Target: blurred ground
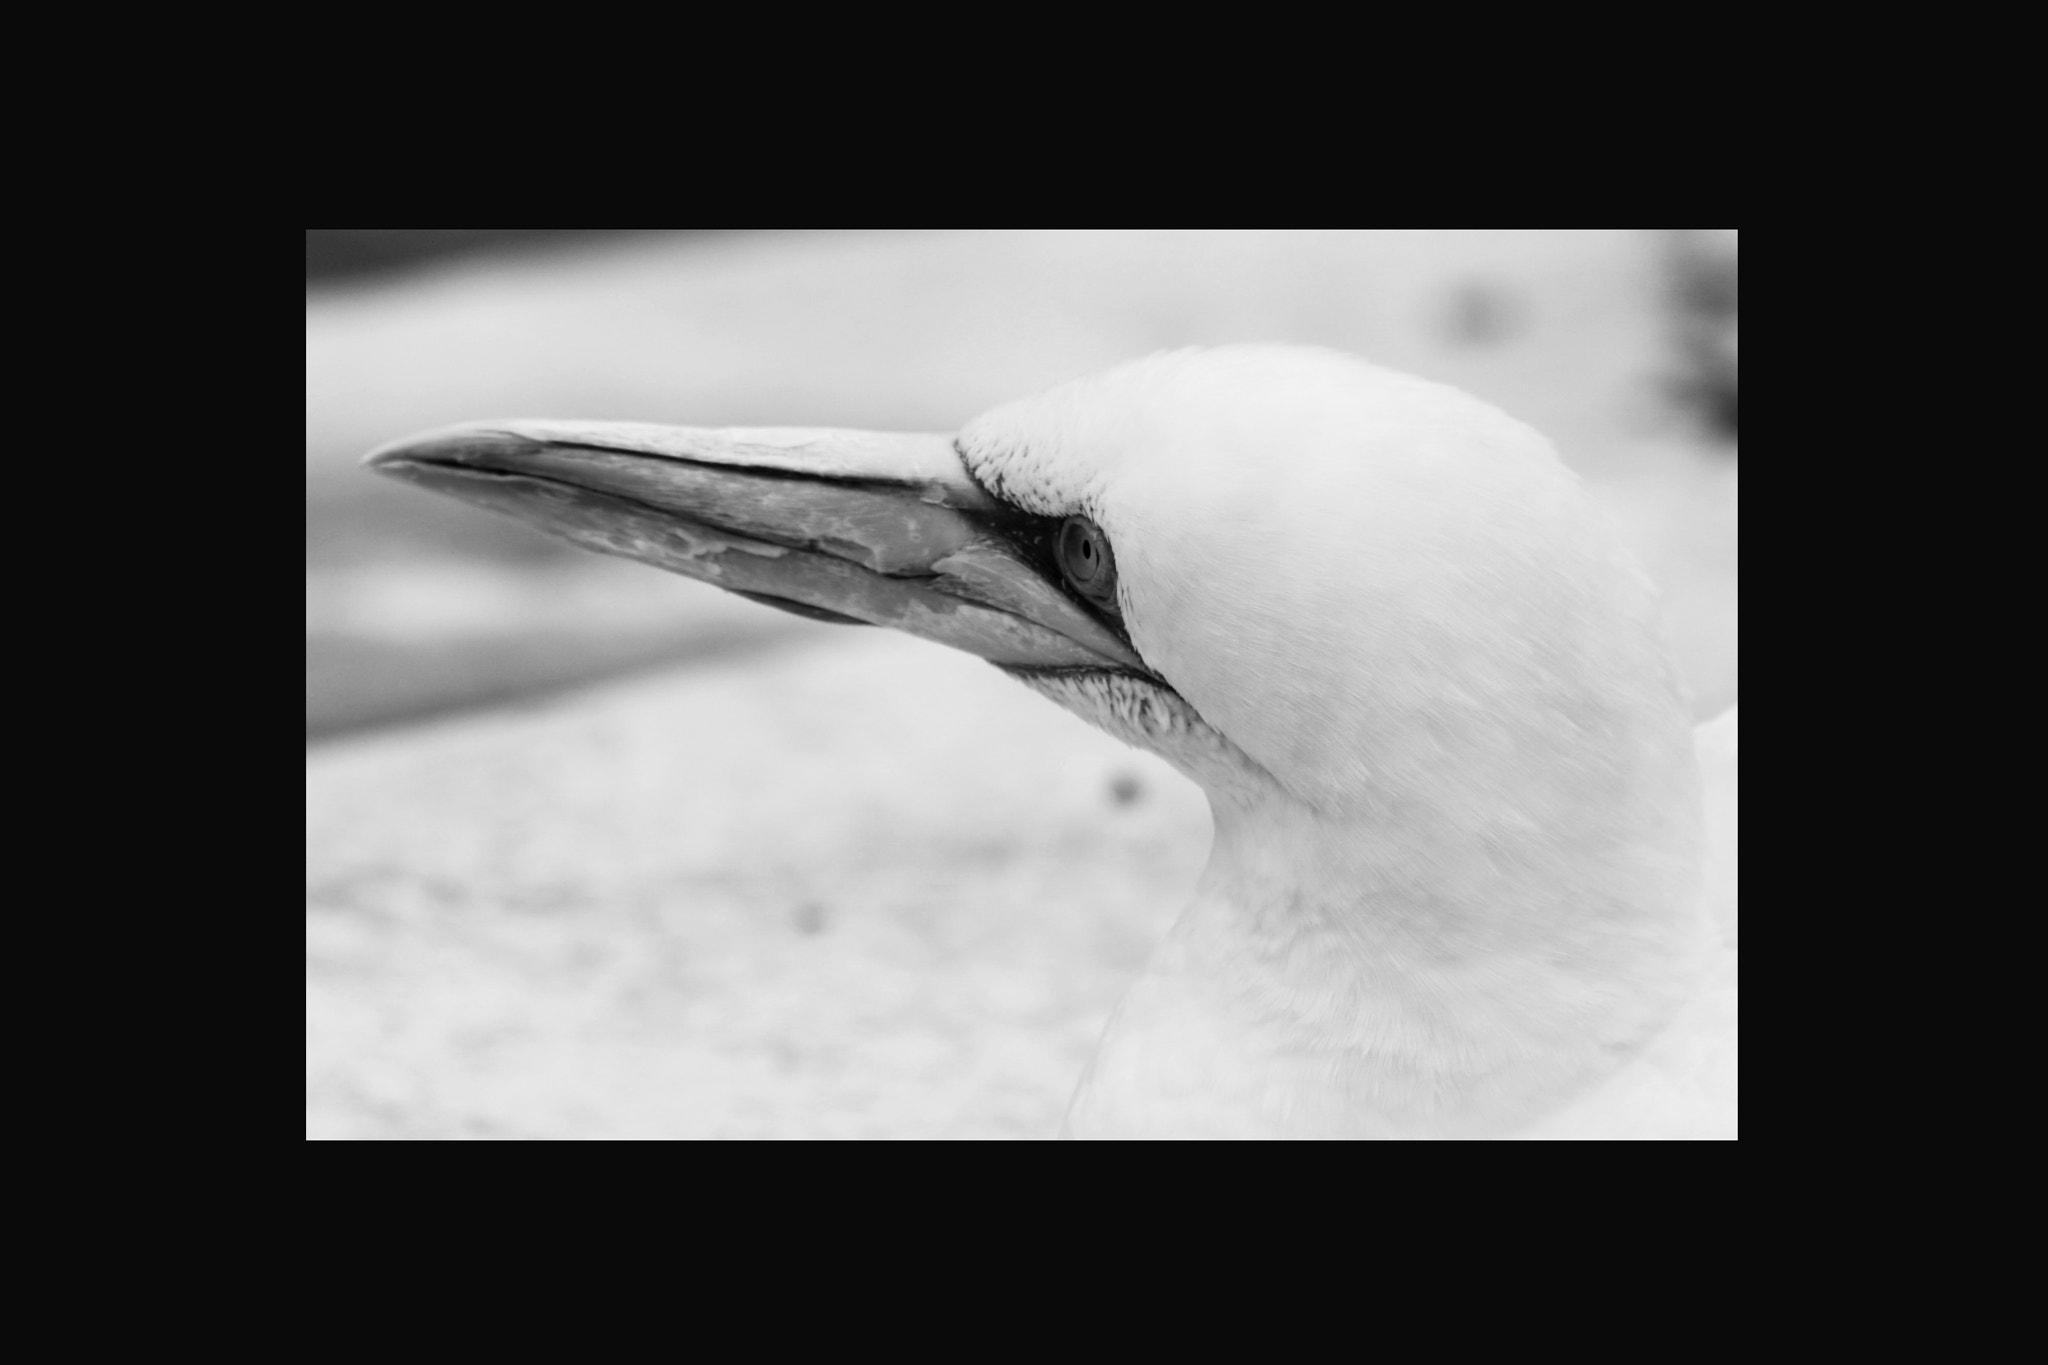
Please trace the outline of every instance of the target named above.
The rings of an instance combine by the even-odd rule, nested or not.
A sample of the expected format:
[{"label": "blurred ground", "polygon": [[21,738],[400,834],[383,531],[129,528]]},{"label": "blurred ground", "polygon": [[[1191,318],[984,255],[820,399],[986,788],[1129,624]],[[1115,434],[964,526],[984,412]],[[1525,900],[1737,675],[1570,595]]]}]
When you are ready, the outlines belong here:
[{"label": "blurred ground", "polygon": [[[355,460],[373,444],[439,422],[509,414],[948,429],[991,404],[1165,345],[1264,338],[1327,344],[1470,389],[1547,431],[1615,515],[1664,588],[1680,658],[1707,714],[1735,697],[1736,497],[1731,286],[1725,328],[1675,304],[1733,241],[1711,235],[1473,233],[646,237],[417,268],[398,281],[308,294],[308,742],[440,712],[497,711],[308,748],[308,1132],[323,1136],[1049,1134],[1104,1014],[1200,867],[1207,821],[1197,793],[1169,770],[1092,732],[976,661],[906,639],[806,623],[650,570],[567,551],[519,526],[360,473]],[[641,680],[539,701],[567,686],[660,665]],[[1726,415],[1699,396],[1725,353]]]},{"label": "blurred ground", "polygon": [[847,631],[843,640],[611,686],[533,714],[488,716],[316,750],[308,759],[308,1132],[319,1137],[1049,1137],[1108,1009],[1193,881],[1206,845],[1207,811],[1199,792],[1162,764],[1084,727],[981,661],[881,631]]}]

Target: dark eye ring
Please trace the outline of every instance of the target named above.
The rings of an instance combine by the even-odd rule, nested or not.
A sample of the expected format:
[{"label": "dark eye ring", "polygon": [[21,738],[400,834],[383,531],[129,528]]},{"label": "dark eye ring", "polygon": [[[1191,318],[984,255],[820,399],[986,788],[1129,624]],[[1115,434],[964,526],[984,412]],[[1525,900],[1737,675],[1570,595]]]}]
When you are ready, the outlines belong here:
[{"label": "dark eye ring", "polygon": [[1074,516],[1066,519],[1059,529],[1055,544],[1055,558],[1069,586],[1091,601],[1112,611],[1117,611],[1115,562],[1108,540],[1099,527],[1086,517]]}]

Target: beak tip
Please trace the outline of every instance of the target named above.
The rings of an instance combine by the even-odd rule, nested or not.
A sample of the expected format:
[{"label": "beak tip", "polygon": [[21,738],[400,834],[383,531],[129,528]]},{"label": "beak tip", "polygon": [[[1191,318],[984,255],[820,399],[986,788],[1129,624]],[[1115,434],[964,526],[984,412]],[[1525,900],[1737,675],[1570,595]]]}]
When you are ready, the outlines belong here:
[{"label": "beak tip", "polygon": [[380,445],[361,457],[361,467],[405,478],[408,468],[424,465],[490,466],[494,460],[535,444],[532,440],[506,428],[505,424],[466,423],[418,432]]}]

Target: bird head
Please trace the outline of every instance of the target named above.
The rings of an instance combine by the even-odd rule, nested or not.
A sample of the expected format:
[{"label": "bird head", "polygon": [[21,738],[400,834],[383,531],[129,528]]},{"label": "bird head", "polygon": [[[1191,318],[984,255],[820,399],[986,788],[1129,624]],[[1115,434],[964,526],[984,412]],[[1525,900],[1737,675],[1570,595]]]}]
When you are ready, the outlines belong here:
[{"label": "bird head", "polygon": [[1285,803],[1336,815],[1405,800],[1506,803],[1478,819],[1525,820],[1528,782],[1567,790],[1616,782],[1647,719],[1682,740],[1684,704],[1656,625],[1651,589],[1540,434],[1467,394],[1327,351],[1241,345],[1158,354],[987,412],[952,437],[793,429],[714,430],[600,422],[514,421],[470,424],[406,438],[369,456],[375,469],[513,515],[592,549],[638,559],[816,618],[890,626],[981,655],[1091,722],[1182,767],[1222,805]]}]

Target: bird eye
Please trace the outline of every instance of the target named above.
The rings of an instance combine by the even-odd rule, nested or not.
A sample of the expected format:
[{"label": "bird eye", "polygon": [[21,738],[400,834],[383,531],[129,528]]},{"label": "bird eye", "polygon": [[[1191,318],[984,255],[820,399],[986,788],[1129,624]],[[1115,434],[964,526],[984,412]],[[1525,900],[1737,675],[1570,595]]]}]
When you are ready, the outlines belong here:
[{"label": "bird eye", "polygon": [[1067,518],[1059,530],[1056,542],[1056,560],[1069,585],[1089,600],[1112,611],[1116,610],[1116,573],[1113,555],[1106,537],[1094,523],[1085,517],[1076,516]]}]

